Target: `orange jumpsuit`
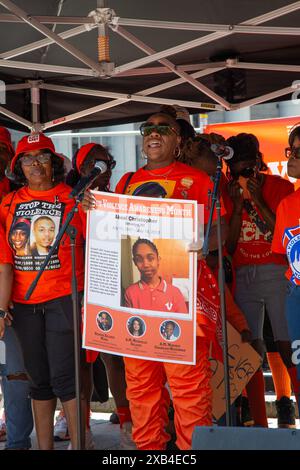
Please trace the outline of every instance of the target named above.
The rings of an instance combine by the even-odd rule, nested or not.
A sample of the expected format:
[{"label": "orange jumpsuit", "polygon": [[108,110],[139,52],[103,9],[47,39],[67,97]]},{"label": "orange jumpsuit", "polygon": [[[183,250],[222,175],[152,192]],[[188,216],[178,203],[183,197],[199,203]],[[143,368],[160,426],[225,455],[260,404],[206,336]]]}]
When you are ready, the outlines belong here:
[{"label": "orange jumpsuit", "polygon": [[187,450],[191,448],[192,434],[196,426],[210,426],[212,422],[212,393],[210,385],[210,364],[208,358],[209,344],[205,339],[197,338],[196,365],[189,365],[157,362],[124,357],[126,374],[127,392],[133,424],[133,439],[139,450],[164,450],[170,437],[165,430],[168,420],[169,393],[165,387],[166,380],[171,389],[175,414],[175,425],[177,437],[176,445],[182,450]]},{"label": "orange jumpsuit", "polygon": [[[208,426],[212,424],[212,394],[210,384],[211,371],[208,359],[209,343],[203,334],[197,340],[196,365],[174,364],[124,357],[126,374],[127,392],[133,424],[133,439],[139,450],[164,450],[170,437],[165,430],[168,420],[169,394],[165,386],[166,382],[170,385],[175,413],[175,425],[177,437],[176,445],[183,451],[191,448],[192,434],[196,425],[204,425]],[[195,200],[200,204],[204,204],[204,222],[206,223],[209,215],[208,204],[208,189],[212,190],[212,183],[206,174],[186,165],[176,161],[167,167],[153,170],[149,172],[143,168],[132,175],[128,183],[129,175],[124,175],[116,187],[116,193],[122,193],[141,196],[151,195],[155,197],[163,197],[179,199]]]}]

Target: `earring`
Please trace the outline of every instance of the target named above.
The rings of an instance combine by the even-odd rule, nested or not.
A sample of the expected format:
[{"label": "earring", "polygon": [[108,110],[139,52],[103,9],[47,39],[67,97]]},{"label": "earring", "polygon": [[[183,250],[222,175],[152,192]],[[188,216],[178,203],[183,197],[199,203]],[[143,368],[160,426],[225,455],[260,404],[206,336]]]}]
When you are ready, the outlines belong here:
[{"label": "earring", "polygon": [[175,160],[176,159],[178,159],[180,157],[181,151],[180,147],[176,147],[174,153]]},{"label": "earring", "polygon": [[52,182],[54,182],[55,181],[54,168],[52,168]]},{"label": "earring", "polygon": [[148,157],[142,148],[141,152],[142,158],[146,160],[147,160]]}]

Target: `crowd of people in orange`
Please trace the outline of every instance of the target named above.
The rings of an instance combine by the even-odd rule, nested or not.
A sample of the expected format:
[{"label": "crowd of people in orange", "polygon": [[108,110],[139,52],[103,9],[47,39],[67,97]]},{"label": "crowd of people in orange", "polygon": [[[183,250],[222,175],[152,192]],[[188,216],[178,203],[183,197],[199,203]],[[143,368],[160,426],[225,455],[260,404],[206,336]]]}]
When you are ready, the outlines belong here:
[{"label": "crowd of people in orange", "polygon": [[[292,388],[299,403],[300,366],[292,362],[293,342],[300,339],[299,301],[300,279],[300,228],[299,193],[288,180],[269,174],[255,135],[243,133],[226,140],[218,134],[196,134],[186,111],[177,107],[163,106],[140,127],[145,165],[135,172],[125,174],[116,186],[115,193],[139,196],[194,200],[204,206],[204,225],[209,221],[209,193],[212,189],[218,158],[212,144],[232,147],[233,157],[226,162],[220,185],[223,253],[218,252],[216,217],[214,213],[209,243],[209,254],[204,258],[198,248],[197,344],[196,365],[167,363],[81,350],[82,408],[86,421],[85,446],[91,449],[93,445],[89,422],[91,397],[97,362],[104,363],[110,388],[116,403],[116,419],[120,424],[122,449],[163,450],[170,446],[169,418],[174,414],[174,439],[176,447],[181,450],[190,449],[194,427],[213,424],[211,376],[209,358],[212,342],[217,344],[217,319],[220,315],[220,303],[213,300],[218,293],[217,272],[218,256],[223,256],[225,267],[227,320],[239,331],[243,342],[249,343],[264,360],[266,351],[275,386],[279,427],[295,427],[295,410],[291,396]],[[6,365],[0,365],[5,413],[5,426],[2,431],[8,449],[29,449],[31,445],[30,435],[35,424],[39,450],[53,449],[53,436],[66,439],[66,432],[56,433],[55,427],[66,425],[71,449],[77,449],[77,433],[70,240],[66,234],[62,239],[31,298],[27,301],[24,296],[50,249],[61,226],[76,201],[68,195],[82,176],[88,176],[97,161],[105,162],[107,170],[94,181],[92,188],[110,192],[109,181],[116,162],[105,147],[95,143],[83,145],[72,158],[72,170],[66,175],[64,159],[56,150],[51,139],[42,133],[23,136],[14,151],[8,129],[0,128],[0,335],[6,346]],[[172,305],[185,313],[186,305],[179,289],[165,281],[159,274],[159,253],[154,243],[140,238],[132,248],[132,258],[140,274],[140,280],[126,289],[124,294],[126,305],[135,308],[154,298],[172,298]],[[263,372],[260,367],[248,383],[236,408],[239,425],[268,426]],[[80,308],[84,289],[84,259],[86,211],[95,209],[95,199],[88,189],[72,222],[76,229],[76,271]],[[300,178],[300,125],[291,130],[286,152],[289,176]],[[129,329],[131,336],[142,336],[144,326],[139,318],[133,316]],[[169,320],[164,330],[167,340],[176,339],[175,323]],[[103,314],[96,318],[100,329],[107,330],[110,319]],[[63,410],[54,428],[54,415],[58,397],[62,404]],[[214,279],[214,289],[207,279]],[[269,332],[264,333],[267,319]]]}]

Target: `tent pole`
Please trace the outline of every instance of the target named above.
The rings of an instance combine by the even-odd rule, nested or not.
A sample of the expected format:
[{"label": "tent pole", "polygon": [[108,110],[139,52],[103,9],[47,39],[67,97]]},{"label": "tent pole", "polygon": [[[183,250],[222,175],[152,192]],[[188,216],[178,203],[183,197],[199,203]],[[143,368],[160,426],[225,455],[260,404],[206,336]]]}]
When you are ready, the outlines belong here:
[{"label": "tent pole", "polygon": [[163,21],[139,19],[119,18],[118,21],[118,25],[123,26],[147,28],[169,29],[193,31],[214,32],[229,32],[227,31],[243,34],[259,34],[282,35],[300,35],[300,30],[296,27],[285,27],[263,26],[255,26],[239,24],[224,24],[202,23],[180,22]]},{"label": "tent pole", "polygon": [[39,127],[40,123],[40,94],[39,81],[29,81],[29,82],[31,86],[31,117],[34,129],[35,130]]},{"label": "tent pole", "polygon": [[[54,24],[54,23],[66,25],[71,25],[75,24],[84,25],[88,25],[88,26],[93,24],[93,19],[85,16],[84,17],[76,16],[63,16],[59,18],[56,16],[47,16],[43,15],[43,16],[34,15],[33,18],[39,22],[43,24]],[[7,23],[22,23],[23,21],[21,18],[13,14],[9,14],[1,13],[0,16],[0,22]]]},{"label": "tent pole", "polygon": [[[229,111],[231,105],[223,98],[188,74],[186,72],[178,70],[176,66],[172,62],[167,59],[162,59],[158,61],[166,66],[172,72],[182,78],[184,82],[188,83],[201,92],[208,96]],[[128,41],[133,44],[138,48],[144,51],[148,55],[152,55],[157,53],[153,49],[140,40],[132,34],[124,29],[119,27],[115,32],[120,35]]]},{"label": "tent pole", "polygon": [[[0,54],[0,59],[10,59],[27,53],[49,45],[54,43],[53,39],[47,38],[41,40],[33,42],[28,44]],[[79,26],[75,28],[70,29],[57,35],[63,39],[67,39],[78,35],[94,29],[97,26],[93,24],[93,25],[83,26]],[[1,24],[1,19],[0,22]]]},{"label": "tent pole", "polygon": [[46,128],[51,128],[61,124],[75,120],[88,115],[92,114],[117,106],[127,101],[123,100],[119,99],[120,100],[114,100],[85,110],[55,119],[47,122],[42,125],[44,130],[48,129]]},{"label": "tent pole", "polygon": [[79,50],[67,42],[58,35],[53,32],[48,28],[36,20],[25,11],[9,0],[0,0],[0,4],[18,16],[23,19],[23,21],[32,27],[40,32],[45,36],[51,39],[59,46],[68,52],[77,59],[82,62],[96,72],[99,76],[104,75],[100,65],[98,64]]},{"label": "tent pole", "polygon": [[281,96],[295,92],[296,88],[295,86],[291,85],[291,86],[260,96],[253,99],[248,100],[233,106],[231,107],[235,110],[251,106],[274,99]]},{"label": "tent pole", "polygon": [[84,76],[93,77],[99,76],[93,70],[86,68],[82,68],[63,66],[42,64],[40,63],[34,63],[22,61],[16,61],[10,60],[0,59],[0,68],[12,68],[28,70],[33,70],[45,72],[49,72],[65,74]]},{"label": "tent pole", "polygon": [[40,89],[46,89],[54,91],[71,93],[92,96],[104,97],[126,101],[133,101],[157,104],[164,104],[171,105],[175,103],[181,106],[194,108],[198,109],[223,110],[221,106],[210,103],[206,103],[195,101],[179,100],[175,98],[169,99],[159,97],[145,96],[138,94],[128,95],[120,93],[103,91],[80,88],[63,86],[61,85],[55,85],[44,83],[40,85]]},{"label": "tent pole", "polygon": [[24,118],[1,106],[0,107],[0,114],[2,114],[19,123],[23,125],[29,129],[32,129],[33,123]]},{"label": "tent pole", "polygon": [[[166,57],[212,42],[235,33],[235,29],[233,29],[221,32],[215,32],[185,43],[159,52],[150,56],[130,62],[119,67],[117,71],[123,71],[139,67]],[[255,26],[287,14],[300,9],[300,0],[291,4],[264,14],[242,22],[239,26],[246,25]]]},{"label": "tent pole", "polygon": [[231,61],[231,59],[226,61],[226,67],[229,68],[239,69],[254,70],[262,70],[282,72],[294,72],[299,73],[300,71],[300,66],[298,65],[279,64],[257,63],[241,62],[237,60],[235,63]]}]

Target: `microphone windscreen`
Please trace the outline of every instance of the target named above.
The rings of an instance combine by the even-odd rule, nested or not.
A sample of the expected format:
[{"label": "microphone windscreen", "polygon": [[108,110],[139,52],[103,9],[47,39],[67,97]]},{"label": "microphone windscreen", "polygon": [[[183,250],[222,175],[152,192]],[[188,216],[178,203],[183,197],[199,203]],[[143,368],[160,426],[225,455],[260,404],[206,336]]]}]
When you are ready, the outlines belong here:
[{"label": "microphone windscreen", "polygon": [[96,161],[95,166],[96,169],[97,167],[100,171],[102,175],[104,173],[106,172],[108,168],[107,164],[103,161]]}]

